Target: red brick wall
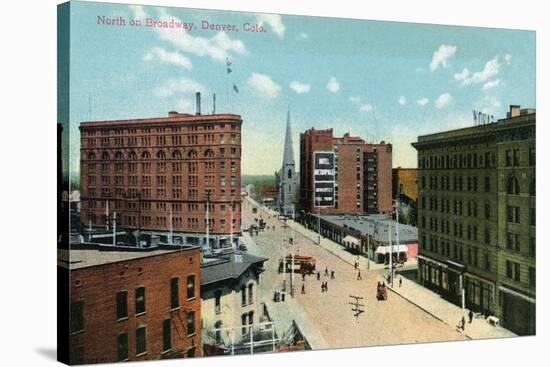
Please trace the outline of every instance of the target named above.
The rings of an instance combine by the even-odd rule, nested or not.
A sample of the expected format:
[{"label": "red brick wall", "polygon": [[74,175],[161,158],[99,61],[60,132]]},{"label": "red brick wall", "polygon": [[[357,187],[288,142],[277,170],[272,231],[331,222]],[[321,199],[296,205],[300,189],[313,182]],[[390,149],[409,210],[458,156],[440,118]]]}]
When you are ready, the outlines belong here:
[{"label": "red brick wall", "polygon": [[[173,207],[174,231],[205,233],[205,208],[206,192],[211,190],[211,233],[230,234],[230,216],[229,207],[231,200],[235,202],[235,229],[240,232],[241,142],[241,117],[237,115],[192,115],[172,113],[168,117],[132,120],[84,122],[80,125],[81,137],[81,219],[83,224],[104,224],[105,202],[109,200],[110,213],[117,212],[119,226],[164,231],[170,230],[170,207]],[[221,176],[225,176],[225,185],[221,187]],[[231,176],[235,176],[235,186],[231,185]],[[109,161],[101,158],[108,153]],[[225,226],[222,226],[221,219],[225,219]],[[148,170],[143,164],[151,165]],[[133,163],[135,169],[130,168]]]},{"label": "red brick wall", "polygon": [[[323,130],[310,129],[301,134],[300,167],[300,201],[302,209],[310,212],[317,213],[318,209],[314,207],[312,200],[313,190],[313,151],[333,151],[338,143],[338,207],[321,209],[321,214],[365,213],[364,207],[363,188],[365,177],[364,172],[364,157],[363,152],[373,152],[376,148],[377,154],[377,207],[380,212],[392,212],[392,144],[369,144],[360,138],[351,136],[347,134],[342,137],[333,137],[333,129]],[[357,160],[357,148],[359,148],[359,162]],[[357,163],[359,163],[359,171],[357,169]],[[358,182],[360,186],[357,191]],[[356,178],[359,173],[359,180]]]},{"label": "red brick wall", "polygon": [[[195,356],[200,356],[200,256],[198,247],[190,250],[179,251],[137,259],[78,269],[71,270],[71,290],[70,297],[71,303],[82,301],[84,305],[84,331],[71,335],[70,353],[73,357],[78,353],[83,353],[84,363],[117,362],[117,336],[123,332],[128,332],[128,356],[130,360],[160,359],[163,347],[163,320],[172,318],[172,351],[184,354],[193,344],[197,347]],[[122,321],[116,321],[116,293],[123,290],[128,291],[128,318]],[[146,355],[136,358],[136,327],[141,324],[147,325]],[[179,277],[179,290],[180,310],[170,312],[170,280],[174,277]],[[135,312],[135,288],[145,286],[145,297],[146,313],[136,316]],[[195,327],[196,333],[188,337],[186,331],[186,314],[190,311],[195,311]],[[191,274],[195,274],[195,297],[187,301],[187,277]]]}]

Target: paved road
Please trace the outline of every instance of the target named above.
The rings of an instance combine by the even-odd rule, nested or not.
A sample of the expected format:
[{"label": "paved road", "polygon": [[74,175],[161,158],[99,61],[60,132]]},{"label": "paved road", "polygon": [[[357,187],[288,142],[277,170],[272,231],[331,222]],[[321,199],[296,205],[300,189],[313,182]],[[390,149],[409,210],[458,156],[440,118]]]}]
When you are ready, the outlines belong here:
[{"label": "paved road", "polygon": [[[323,274],[325,268],[335,272],[335,279],[322,275],[319,282],[315,276],[307,276],[303,282],[299,274],[295,274],[296,292],[293,302],[273,304],[269,302],[275,290],[282,288],[283,276],[277,272],[278,261],[282,256],[282,241],[284,229],[280,221],[259,210],[257,214],[252,214],[252,206],[248,200],[243,200],[243,221],[246,226],[261,216],[267,223],[268,227],[276,226],[253,237],[255,244],[250,245],[250,252],[267,257],[271,260],[266,263],[266,270],[262,275],[260,296],[264,300],[268,300],[268,307],[287,307],[287,315],[293,315],[308,338],[314,338],[319,348],[333,348],[457,340],[467,339],[453,327],[442,322],[401,297],[389,292],[387,301],[377,301],[375,297],[376,287],[381,270],[362,271],[362,280],[357,280],[357,272],[352,265],[315,243],[309,238],[296,234],[292,228],[286,228],[286,236],[294,238],[294,249],[298,254],[314,256],[317,260],[317,267]],[[365,312],[355,318],[350,306],[350,295],[361,296]],[[328,282],[328,292],[321,292],[321,284],[324,280]],[[300,292],[302,283],[305,288],[305,295]],[[290,283],[288,274],[286,284]]]}]

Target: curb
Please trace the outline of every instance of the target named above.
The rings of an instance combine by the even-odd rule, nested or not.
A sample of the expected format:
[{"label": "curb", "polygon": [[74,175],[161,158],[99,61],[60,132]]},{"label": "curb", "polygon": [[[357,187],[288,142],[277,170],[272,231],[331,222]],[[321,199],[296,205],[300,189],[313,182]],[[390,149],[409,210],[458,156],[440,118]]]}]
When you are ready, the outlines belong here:
[{"label": "curb", "polygon": [[[396,291],[392,288],[388,286],[387,288],[395,294],[399,296],[403,299],[407,301],[411,304],[422,310],[438,320],[446,325],[453,326],[432,312],[423,307],[407,298],[403,295]],[[470,340],[473,340],[473,338],[469,336],[469,335],[465,333],[460,333],[462,334],[467,338]]]}]

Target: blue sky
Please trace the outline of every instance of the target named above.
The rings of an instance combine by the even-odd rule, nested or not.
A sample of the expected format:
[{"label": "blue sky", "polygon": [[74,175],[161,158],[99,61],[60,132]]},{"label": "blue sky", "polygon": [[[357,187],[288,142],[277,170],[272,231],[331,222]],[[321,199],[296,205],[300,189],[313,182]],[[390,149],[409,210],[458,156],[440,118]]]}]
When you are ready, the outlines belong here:
[{"label": "blue sky", "polygon": [[[166,116],[168,111],[194,112],[194,91],[201,90],[203,114],[212,110],[212,94],[217,93],[217,112],[238,112],[243,118],[242,174],[271,174],[281,166],[286,112],[290,106],[296,159],[299,152],[299,133],[309,128],[334,128],[336,136],[349,131],[371,142],[384,140],[394,145],[393,166],[416,167],[416,152],[410,145],[418,135],[472,125],[472,109],[481,110],[498,118],[503,117],[511,103],[535,108],[535,33],[526,31],[311,17],[287,16],[185,9],[77,2],[72,4],[71,33],[71,103],[70,118],[72,139],[79,140],[77,125],[82,121]],[[193,22],[196,28],[190,31],[145,27],[146,18],[163,21]],[[213,24],[234,24],[239,32],[227,32],[201,29],[203,20]],[[97,25],[97,16],[126,19],[126,26]],[[77,171],[79,146],[75,143],[71,148],[71,169]],[[243,23],[263,25],[267,32],[244,32]],[[130,19],[142,19],[142,27],[130,26]],[[225,62],[229,56],[233,72],[227,76]],[[227,89],[234,84],[238,85],[239,93]]]}]

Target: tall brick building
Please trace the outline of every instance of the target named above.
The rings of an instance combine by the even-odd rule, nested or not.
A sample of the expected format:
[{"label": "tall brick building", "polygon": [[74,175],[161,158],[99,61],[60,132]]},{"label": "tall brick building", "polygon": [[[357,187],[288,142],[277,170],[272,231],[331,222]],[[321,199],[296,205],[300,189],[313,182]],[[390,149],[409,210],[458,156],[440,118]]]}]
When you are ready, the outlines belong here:
[{"label": "tall brick building", "polygon": [[451,301],[487,315],[497,315],[505,327],[519,334],[535,334],[536,298],[536,217],[535,153],[536,117],[535,110],[511,106],[507,118],[488,124],[422,136],[412,145],[418,150],[418,177],[419,187],[418,210],[419,234],[419,280],[425,286],[439,293]]},{"label": "tall brick building", "polygon": [[[205,246],[207,200],[209,204],[209,245],[223,247],[229,245],[230,233],[240,233],[241,137],[242,117],[232,114],[217,114],[207,115],[170,112],[167,117],[121,120],[83,122],[80,126],[81,138],[81,185],[82,203],[81,218],[84,226],[107,225],[113,220],[113,213],[117,212],[117,226],[136,231],[138,236],[145,234],[166,234],[170,231],[181,235],[183,242]],[[231,226],[231,217],[233,217],[233,230]],[[234,209],[231,215],[232,204]]]},{"label": "tall brick building", "polygon": [[178,250],[121,248],[97,245],[72,245],[69,256],[68,250],[59,256],[59,265],[70,270],[70,364],[85,364],[170,358],[199,357],[201,352],[200,248],[188,246]]},{"label": "tall brick building", "polygon": [[392,145],[382,142],[378,144],[369,144],[359,137],[346,134],[342,137],[333,137],[333,129],[319,130],[312,128],[300,134],[300,215],[313,212],[324,214],[359,214],[388,213],[392,212]]}]

